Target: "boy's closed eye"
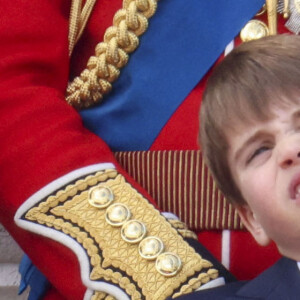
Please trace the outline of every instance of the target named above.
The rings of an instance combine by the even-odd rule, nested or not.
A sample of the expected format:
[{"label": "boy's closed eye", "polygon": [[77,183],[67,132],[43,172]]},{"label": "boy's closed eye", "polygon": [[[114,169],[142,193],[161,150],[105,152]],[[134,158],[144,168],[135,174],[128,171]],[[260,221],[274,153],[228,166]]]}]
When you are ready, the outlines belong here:
[{"label": "boy's closed eye", "polygon": [[263,154],[265,152],[269,150],[270,150],[271,147],[266,145],[262,145],[264,146],[261,146],[257,148],[253,151],[248,159],[247,158],[246,165],[250,164],[254,159],[255,159],[259,156]]}]

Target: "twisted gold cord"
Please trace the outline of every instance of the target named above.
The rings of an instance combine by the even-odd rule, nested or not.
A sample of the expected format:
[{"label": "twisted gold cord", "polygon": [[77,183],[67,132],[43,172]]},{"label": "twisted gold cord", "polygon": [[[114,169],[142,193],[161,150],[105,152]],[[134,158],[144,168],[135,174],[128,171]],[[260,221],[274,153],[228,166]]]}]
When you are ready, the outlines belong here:
[{"label": "twisted gold cord", "polygon": [[269,33],[271,35],[276,35],[277,33],[277,4],[278,0],[266,0],[266,4],[268,17],[268,21]]},{"label": "twisted gold cord", "polygon": [[69,56],[71,56],[72,51],[74,47],[77,34],[79,26],[80,13],[81,9],[81,0],[78,1],[74,0],[72,2],[70,14],[69,30],[69,34],[68,38],[69,42]]},{"label": "twisted gold cord", "polygon": [[148,19],[155,13],[157,6],[157,0],[123,0],[123,8],[117,11],[113,19],[113,25],[106,30],[103,42],[98,43],[95,49],[95,56],[90,57],[85,70],[68,85],[66,96],[66,101],[71,105],[79,109],[91,106],[101,101],[104,95],[111,91],[112,83],[119,77],[120,69],[126,65],[129,58],[128,54],[134,51],[139,46],[139,40],[138,36],[142,35],[147,29],[148,25]]},{"label": "twisted gold cord", "polygon": [[97,0],[87,0],[84,5],[83,9],[81,11],[82,4],[82,0],[72,0],[70,15],[69,34],[68,39],[69,37],[69,56],[71,56],[74,46],[81,36],[88,20],[92,10]]},{"label": "twisted gold cord", "polygon": [[196,240],[198,240],[197,236],[193,231],[189,230],[187,225],[183,222],[177,219],[168,219],[168,221],[172,224],[174,228],[176,228],[181,235],[185,238],[192,238]]}]

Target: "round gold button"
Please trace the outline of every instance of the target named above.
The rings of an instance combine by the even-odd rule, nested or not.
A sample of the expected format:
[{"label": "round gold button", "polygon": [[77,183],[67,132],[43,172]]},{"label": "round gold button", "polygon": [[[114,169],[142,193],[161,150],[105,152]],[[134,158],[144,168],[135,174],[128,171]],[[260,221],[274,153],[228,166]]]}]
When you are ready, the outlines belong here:
[{"label": "round gold button", "polygon": [[241,40],[244,42],[261,38],[269,35],[269,30],[266,24],[261,21],[257,20],[250,20],[241,31],[240,34]]},{"label": "round gold button", "polygon": [[129,220],[131,214],[127,206],[123,204],[120,203],[116,203],[107,208],[106,213],[106,221],[111,225],[117,227],[122,226],[125,222]]},{"label": "round gold button", "polygon": [[158,237],[150,236],[141,241],[139,245],[139,253],[144,259],[151,260],[155,259],[163,251],[164,247],[163,243]]},{"label": "round gold button", "polygon": [[159,255],[156,260],[156,270],[161,274],[164,276],[169,277],[176,275],[180,270],[182,264],[180,258],[175,254],[168,252],[166,252]]},{"label": "round gold button", "polygon": [[130,220],[123,224],[121,231],[121,236],[123,240],[129,243],[136,243],[142,240],[144,237],[146,233],[146,229],[145,225],[141,222],[137,220]]},{"label": "round gold button", "polygon": [[98,208],[105,208],[111,204],[114,199],[114,196],[110,188],[102,186],[96,186],[89,191],[88,200],[91,205]]}]

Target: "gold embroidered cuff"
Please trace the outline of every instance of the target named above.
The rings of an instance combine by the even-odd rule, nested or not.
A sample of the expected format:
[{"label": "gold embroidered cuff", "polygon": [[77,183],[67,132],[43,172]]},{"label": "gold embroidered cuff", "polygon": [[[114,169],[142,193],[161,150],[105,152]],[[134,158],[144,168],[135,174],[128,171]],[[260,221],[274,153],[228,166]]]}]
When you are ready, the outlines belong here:
[{"label": "gold embroidered cuff", "polygon": [[194,290],[203,284],[218,277],[218,271],[214,269],[211,263],[203,258],[191,247],[183,239],[176,229],[156,209],[115,170],[111,169],[96,173],[67,186],[37,204],[28,210],[24,217],[28,221],[40,224],[71,237],[79,243],[85,251],[90,265],[89,280],[93,282],[106,282],[118,286],[132,299],[164,299],[171,296],[175,297]]}]

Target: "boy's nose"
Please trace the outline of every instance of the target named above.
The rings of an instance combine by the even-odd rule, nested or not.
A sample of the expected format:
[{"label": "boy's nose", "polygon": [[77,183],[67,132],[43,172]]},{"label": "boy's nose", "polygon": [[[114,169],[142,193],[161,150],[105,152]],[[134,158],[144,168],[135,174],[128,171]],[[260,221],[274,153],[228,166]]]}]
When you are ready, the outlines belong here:
[{"label": "boy's nose", "polygon": [[300,145],[299,141],[296,143],[290,140],[288,140],[281,144],[279,152],[279,164],[281,168],[287,168],[294,165],[299,164],[300,164]]}]

